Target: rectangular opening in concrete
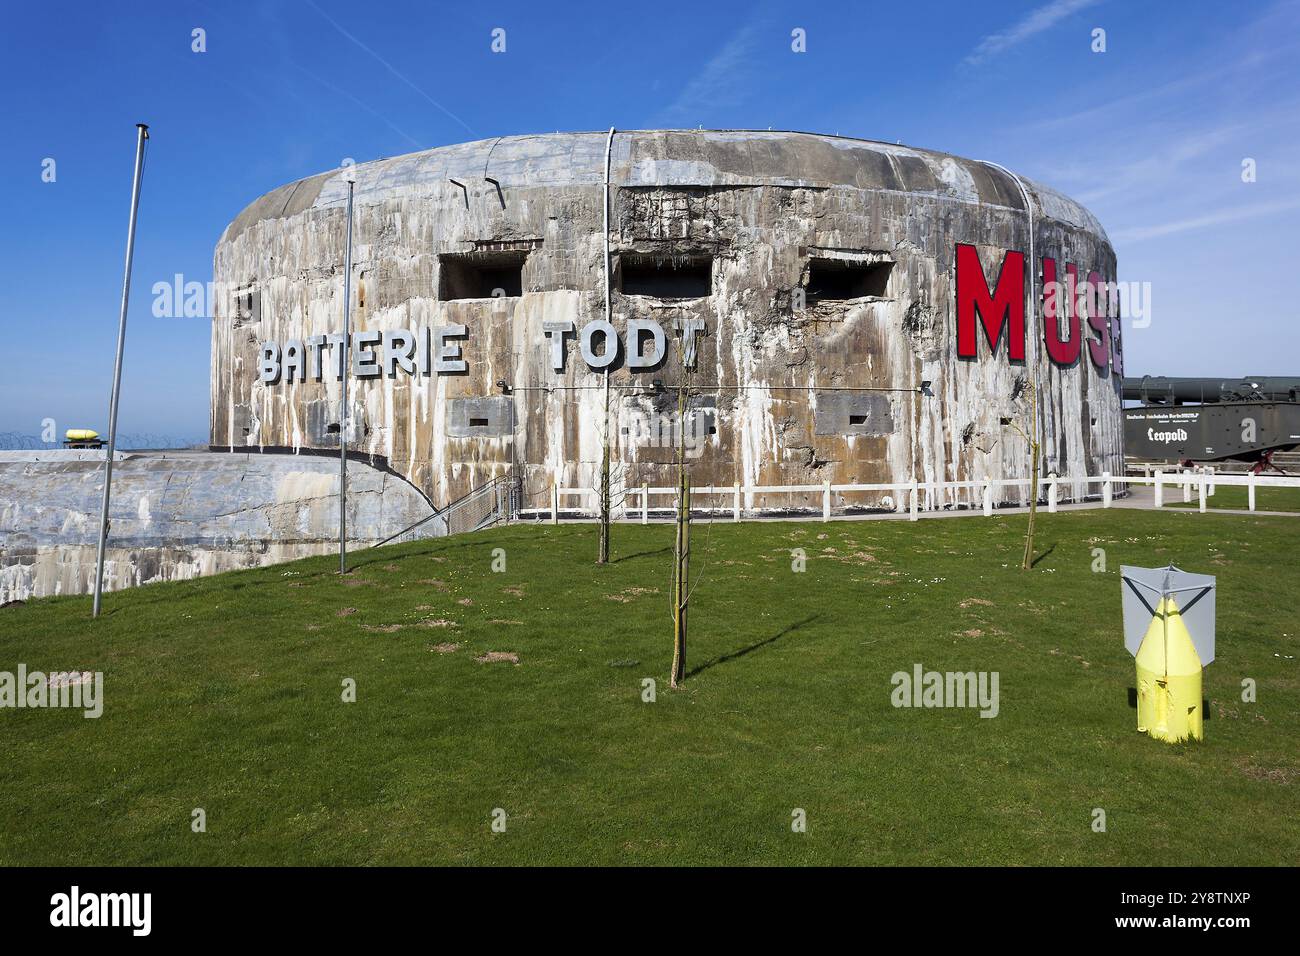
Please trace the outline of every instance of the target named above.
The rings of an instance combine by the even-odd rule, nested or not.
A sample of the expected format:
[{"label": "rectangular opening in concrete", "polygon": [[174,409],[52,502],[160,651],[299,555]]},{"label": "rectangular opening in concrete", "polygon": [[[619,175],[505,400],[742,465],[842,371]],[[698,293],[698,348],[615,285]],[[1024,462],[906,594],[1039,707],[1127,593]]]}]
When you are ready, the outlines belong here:
[{"label": "rectangular opening in concrete", "polygon": [[708,297],[712,291],[712,257],[707,255],[678,257],[641,254],[621,254],[618,263],[619,289],[623,294],[653,297],[663,299],[682,299]]},{"label": "rectangular opening in concrete", "polygon": [[487,427],[489,424],[489,419],[480,417],[471,417],[469,420],[469,427]]},{"label": "rectangular opening in concrete", "polygon": [[812,258],[810,262],[806,297],[809,302],[843,300],[865,297],[883,297],[887,295],[888,282],[894,262],[890,261],[858,262],[835,259],[824,259]]},{"label": "rectangular opening in concrete", "polygon": [[439,297],[441,301],[501,297],[516,297],[522,295],[523,283],[522,273],[527,251],[502,251],[443,254],[439,256],[440,275]]},{"label": "rectangular opening in concrete", "polygon": [[895,429],[890,399],[881,393],[862,393],[846,390],[824,390],[816,392],[816,403],[814,413],[814,430],[816,435],[882,437],[894,433]]}]

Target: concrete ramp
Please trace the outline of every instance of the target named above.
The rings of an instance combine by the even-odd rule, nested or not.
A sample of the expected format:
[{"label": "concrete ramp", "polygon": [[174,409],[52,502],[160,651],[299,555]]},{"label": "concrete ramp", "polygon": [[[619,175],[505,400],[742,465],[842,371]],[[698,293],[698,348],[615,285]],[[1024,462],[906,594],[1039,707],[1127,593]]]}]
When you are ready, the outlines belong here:
[{"label": "concrete ramp", "polygon": [[[338,508],[338,460],[330,456],[168,451],[121,454],[115,459],[108,553],[105,565],[105,590],[267,564],[328,552],[337,546]],[[89,593],[93,582],[98,517],[102,495],[103,452],[0,452],[0,603],[48,595]],[[361,462],[349,461],[348,539],[358,546],[378,542],[433,512],[425,498],[404,479]]]}]

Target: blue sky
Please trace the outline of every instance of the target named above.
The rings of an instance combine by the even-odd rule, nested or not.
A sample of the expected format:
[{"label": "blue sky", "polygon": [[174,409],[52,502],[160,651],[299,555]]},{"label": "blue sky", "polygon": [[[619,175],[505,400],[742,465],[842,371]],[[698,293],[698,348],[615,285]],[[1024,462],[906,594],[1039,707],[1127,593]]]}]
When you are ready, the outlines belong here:
[{"label": "blue sky", "polygon": [[[203,439],[207,434],[210,322],[152,316],[150,286],[179,272],[188,280],[210,280],[213,248],[224,227],[248,202],[278,185],[337,166],[470,139],[540,131],[667,127],[794,129],[889,140],[995,161],[1066,192],[1097,213],[1117,250],[1120,280],[1152,283],[1151,327],[1124,330],[1128,374],[1300,374],[1300,313],[1293,223],[1300,208],[1300,2],[1033,0],[1022,2],[568,4],[307,0],[101,3],[52,1],[8,5],[0,52],[7,143],[0,153],[7,226],[0,235],[1,430],[37,434],[45,417],[65,426],[106,428],[136,121],[152,125],[128,333],[120,431]],[[806,30],[807,53],[791,52],[794,28]],[[206,30],[206,53],[190,50],[195,27]],[[506,53],[490,49],[494,28],[506,30]],[[1105,29],[1106,52],[1092,53],[1093,29]],[[1242,182],[1242,161],[1255,160],[1256,182]],[[55,159],[55,182],[41,181],[46,158]]]}]

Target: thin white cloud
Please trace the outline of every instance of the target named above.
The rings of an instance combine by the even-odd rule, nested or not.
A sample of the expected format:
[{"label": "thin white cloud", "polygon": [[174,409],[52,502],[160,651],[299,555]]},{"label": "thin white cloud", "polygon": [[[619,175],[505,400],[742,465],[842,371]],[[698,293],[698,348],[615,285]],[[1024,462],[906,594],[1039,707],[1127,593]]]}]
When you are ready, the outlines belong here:
[{"label": "thin white cloud", "polygon": [[751,86],[746,78],[755,59],[755,48],[760,32],[759,23],[752,23],[743,27],[730,38],[718,53],[713,56],[699,73],[689,81],[675,100],[661,112],[661,117],[671,121],[703,121],[697,119],[703,111],[713,108],[735,105],[743,100],[744,91]]},{"label": "thin white cloud", "polygon": [[1150,226],[1122,230],[1112,235],[1114,243],[1133,243],[1235,221],[1258,218],[1300,208],[1300,198],[1282,202],[1259,202],[1228,207],[1203,215]]},{"label": "thin white cloud", "polygon": [[1169,188],[1182,181],[1189,166],[1224,146],[1241,143],[1245,137],[1264,126],[1264,119],[1260,118],[1248,123],[1239,123],[1219,128],[1194,130],[1176,138],[1172,131],[1164,132],[1162,142],[1149,141],[1148,152],[1136,150],[1137,158],[1128,160],[1128,151],[1117,151],[1113,158],[1075,167],[1076,175],[1065,176],[1079,187],[1070,189],[1072,197],[1087,205],[1119,196],[1148,195],[1159,187]]},{"label": "thin white cloud", "polygon": [[1277,44],[1268,50],[1253,50],[1216,68],[1201,69],[1165,83],[1144,88],[1142,77],[1132,77],[1129,84],[1139,87],[1137,92],[1129,93],[1087,109],[1073,110],[1039,119],[1028,125],[1028,129],[1048,129],[1064,127],[1078,128],[1093,120],[1108,120],[1112,122],[1119,113],[1142,107],[1157,110],[1152,104],[1178,96],[1185,98],[1196,88],[1209,86],[1218,89],[1230,88],[1231,84],[1258,73],[1262,68],[1280,60],[1286,66],[1300,53],[1300,42]]},{"label": "thin white cloud", "polygon": [[421,142],[407,133],[382,114],[358,98],[350,92],[337,86],[324,78],[317,75],[294,61],[288,60],[290,64],[308,77],[336,94],[345,97],[382,122],[395,132],[404,138],[418,150],[426,148],[427,144]]},{"label": "thin white cloud", "polygon": [[472,135],[477,135],[473,129],[458,116],[433,98],[413,82],[401,73],[386,60],[349,32],[311,0],[304,0],[340,34],[380,63],[394,76],[408,86],[436,108],[459,124]]},{"label": "thin white cloud", "polygon": [[1065,18],[1079,11],[1097,4],[1100,0],[1054,0],[1031,11],[1017,23],[1003,31],[985,36],[964,61],[967,65],[978,65],[999,54],[1047,30]]}]

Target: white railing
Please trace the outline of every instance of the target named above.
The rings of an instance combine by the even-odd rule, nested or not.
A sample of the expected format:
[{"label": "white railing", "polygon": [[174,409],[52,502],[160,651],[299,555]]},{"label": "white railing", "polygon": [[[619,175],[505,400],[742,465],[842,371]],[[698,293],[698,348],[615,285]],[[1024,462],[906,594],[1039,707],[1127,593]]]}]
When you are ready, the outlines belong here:
[{"label": "white railing", "polygon": [[[889,483],[824,483],[804,485],[760,485],[692,486],[693,506],[702,511],[730,512],[734,521],[740,521],[744,513],[815,512],[807,500],[820,495],[823,522],[832,517],[834,495],[841,495],[841,507],[855,507],[843,501],[844,494],[880,492],[906,495],[906,512],[910,520],[918,520],[922,511],[973,510],[980,505],[985,516],[994,515],[994,489],[1016,488],[1028,490],[1030,478],[951,481],[912,481]],[[1049,513],[1056,513],[1062,484],[1071,491],[1082,486],[1083,494],[1072,497],[1074,503],[1095,503],[1104,508],[1111,508],[1116,488],[1124,489],[1132,485],[1152,485],[1156,508],[1163,506],[1165,489],[1182,487],[1184,502],[1190,503],[1195,489],[1202,512],[1206,511],[1206,499],[1214,495],[1217,485],[1248,487],[1248,509],[1256,511],[1256,488],[1300,488],[1300,478],[1216,473],[1210,466],[1167,473],[1157,469],[1152,476],[1060,476],[1039,478],[1038,497]],[[676,507],[677,488],[643,485],[623,489],[622,519],[648,523],[651,510],[672,514]],[[521,515],[548,516],[556,524],[562,512],[578,512],[588,517],[599,512],[599,491],[589,488],[567,488],[552,484],[550,509],[526,509]],[[744,505],[752,496],[803,496],[804,501],[758,509]],[[921,504],[922,493],[930,500],[945,498],[947,492],[970,491],[967,503],[956,502],[945,508],[924,508]],[[725,501],[694,505],[695,498],[718,496]],[[667,503],[655,508],[650,500],[667,497]],[[887,512],[891,509],[874,508],[864,504],[857,508]],[[567,507],[573,497],[581,499],[577,508]],[[588,499],[589,508],[581,508],[581,500]]]},{"label": "white railing", "polygon": [[1163,494],[1165,485],[1181,486],[1184,503],[1190,503],[1194,489],[1197,497],[1199,512],[1207,511],[1207,498],[1213,496],[1218,486],[1247,487],[1247,511],[1256,512],[1256,492],[1258,488],[1300,488],[1300,477],[1259,476],[1252,471],[1242,474],[1216,473],[1212,467],[1207,467],[1185,470],[1168,476],[1157,470],[1152,481],[1155,487],[1155,505],[1160,508],[1163,504]]}]

